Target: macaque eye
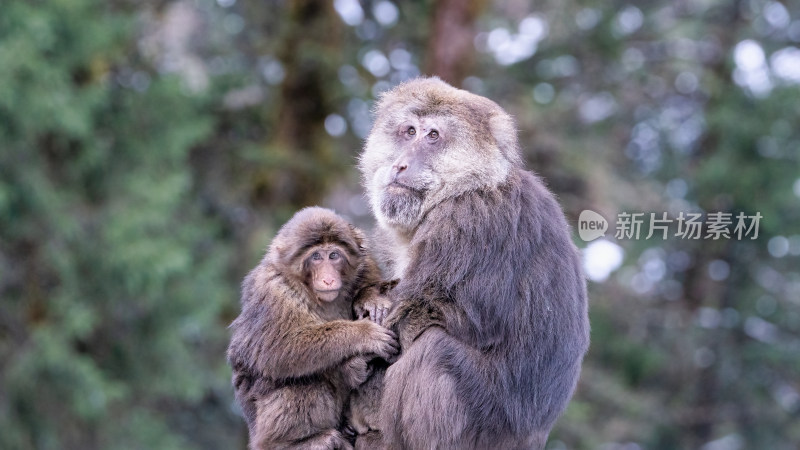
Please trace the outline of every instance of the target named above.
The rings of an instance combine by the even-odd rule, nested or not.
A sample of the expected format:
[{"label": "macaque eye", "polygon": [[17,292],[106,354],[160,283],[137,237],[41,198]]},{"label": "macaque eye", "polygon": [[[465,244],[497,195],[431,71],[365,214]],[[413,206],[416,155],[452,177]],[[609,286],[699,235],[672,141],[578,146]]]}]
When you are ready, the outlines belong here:
[{"label": "macaque eye", "polygon": [[432,130],[428,135],[429,139],[433,140],[437,140],[439,138],[439,134],[438,131],[434,130]]},{"label": "macaque eye", "polygon": [[322,257],[320,253],[319,252],[315,252],[311,255],[311,259],[317,261],[322,260]]},{"label": "macaque eye", "polygon": [[329,258],[332,260],[338,260],[340,257],[339,253],[334,251],[330,253]]},{"label": "macaque eye", "polygon": [[416,134],[416,130],[413,126],[408,128],[407,133],[408,134],[412,136],[414,136]]}]

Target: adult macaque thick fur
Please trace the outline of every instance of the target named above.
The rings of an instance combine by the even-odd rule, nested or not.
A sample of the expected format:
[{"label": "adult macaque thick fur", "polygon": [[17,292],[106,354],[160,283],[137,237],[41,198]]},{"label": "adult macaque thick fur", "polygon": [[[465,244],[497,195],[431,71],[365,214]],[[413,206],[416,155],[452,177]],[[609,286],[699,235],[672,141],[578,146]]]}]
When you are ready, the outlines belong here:
[{"label": "adult macaque thick fur", "polygon": [[382,441],[380,447],[394,449],[542,449],[550,430],[573,394],[589,339],[586,289],[579,256],[560,206],[536,175],[524,169],[512,118],[494,102],[451,86],[436,78],[421,78],[400,85],[384,94],[378,103],[376,119],[360,159],[360,168],[378,228],[375,243],[386,276],[400,280],[391,293],[395,306],[384,323],[398,333],[403,355],[386,370],[379,418]]}]

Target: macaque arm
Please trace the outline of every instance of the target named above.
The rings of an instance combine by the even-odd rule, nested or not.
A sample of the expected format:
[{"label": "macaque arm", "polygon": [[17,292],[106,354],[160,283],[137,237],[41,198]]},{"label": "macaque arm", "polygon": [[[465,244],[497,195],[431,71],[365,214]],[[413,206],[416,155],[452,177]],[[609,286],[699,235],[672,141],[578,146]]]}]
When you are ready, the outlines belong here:
[{"label": "macaque arm", "polygon": [[346,359],[357,354],[366,353],[369,349],[370,331],[363,326],[367,322],[358,322],[342,320],[336,320],[320,324],[308,325],[290,330],[286,330],[285,334],[277,337],[268,350],[270,364],[265,366],[261,369],[272,378],[277,379],[315,374],[332,367],[339,365]]},{"label": "macaque arm", "polygon": [[[430,327],[440,327],[448,334],[461,337],[474,336],[475,324],[470,321],[465,311],[454,303],[438,296],[429,298],[420,297],[406,298],[398,298],[401,293],[397,291],[390,293],[393,298],[393,309],[389,312],[382,325],[396,332],[400,341],[401,348],[405,349]],[[466,339],[464,344],[474,346],[479,346],[486,343],[475,339]]]},{"label": "macaque arm", "polygon": [[441,308],[435,302],[426,302],[410,300],[404,300],[397,303],[384,322],[384,326],[397,332],[400,341],[401,347],[405,349],[415,340],[428,328],[435,326],[446,328],[445,320],[445,316]]},{"label": "macaque arm", "polygon": [[234,331],[229,356],[234,369],[263,374],[272,379],[283,379],[315,374],[339,364],[351,356],[368,353],[385,354],[395,353],[396,338],[391,331],[382,329],[367,321],[338,320],[322,322],[304,311],[286,311],[278,317],[269,318],[263,309],[249,304],[233,324]]}]

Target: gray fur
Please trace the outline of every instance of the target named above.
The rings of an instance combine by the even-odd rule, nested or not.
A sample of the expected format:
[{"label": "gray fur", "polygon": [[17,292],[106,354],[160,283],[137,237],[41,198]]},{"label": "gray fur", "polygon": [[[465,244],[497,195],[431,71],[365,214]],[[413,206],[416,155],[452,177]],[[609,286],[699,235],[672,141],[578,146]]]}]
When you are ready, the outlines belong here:
[{"label": "gray fur", "polygon": [[[557,201],[536,175],[523,169],[513,121],[497,104],[430,77],[406,82],[385,94],[377,105],[375,122],[359,163],[378,227],[375,235],[390,276],[401,279],[392,292],[395,305],[386,322],[398,332],[403,356],[386,371],[379,416],[384,448],[413,449],[543,448],[550,430],[572,396],[589,341],[586,289],[578,251],[570,239],[569,227]],[[438,131],[436,142],[429,133],[425,142],[418,132]],[[413,136],[406,129],[416,127]]]}]

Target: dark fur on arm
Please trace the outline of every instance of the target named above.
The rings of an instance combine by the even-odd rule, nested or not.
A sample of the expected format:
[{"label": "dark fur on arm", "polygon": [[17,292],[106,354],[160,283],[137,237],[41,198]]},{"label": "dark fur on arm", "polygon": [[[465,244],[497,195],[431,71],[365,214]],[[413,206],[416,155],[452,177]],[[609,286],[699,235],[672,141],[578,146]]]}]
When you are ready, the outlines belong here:
[{"label": "dark fur on arm", "polygon": [[282,307],[276,302],[264,300],[245,300],[241,314],[231,325],[233,332],[228,355],[234,369],[243,371],[276,380],[315,374],[340,364],[349,357],[374,350],[375,344],[370,333],[372,324],[364,321],[336,320],[325,322],[317,319],[312,315],[293,309],[301,307],[295,304],[293,308]]}]

